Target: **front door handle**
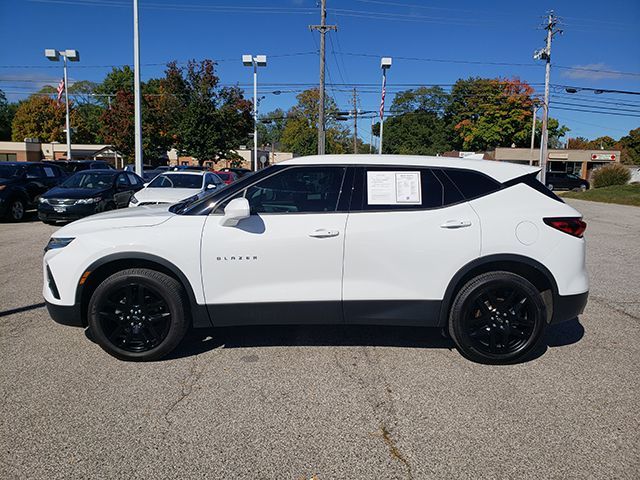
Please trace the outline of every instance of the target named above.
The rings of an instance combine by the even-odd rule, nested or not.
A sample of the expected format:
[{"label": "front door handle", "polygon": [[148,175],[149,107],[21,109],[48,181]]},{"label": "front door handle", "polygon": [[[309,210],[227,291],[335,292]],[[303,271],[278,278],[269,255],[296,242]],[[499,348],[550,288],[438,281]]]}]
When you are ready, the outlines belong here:
[{"label": "front door handle", "polygon": [[334,237],[339,235],[339,231],[337,230],[317,229],[309,234],[310,237],[317,238],[323,238]]},{"label": "front door handle", "polygon": [[441,228],[454,229],[468,227],[472,225],[472,222],[468,220],[449,220],[447,221],[441,225]]}]

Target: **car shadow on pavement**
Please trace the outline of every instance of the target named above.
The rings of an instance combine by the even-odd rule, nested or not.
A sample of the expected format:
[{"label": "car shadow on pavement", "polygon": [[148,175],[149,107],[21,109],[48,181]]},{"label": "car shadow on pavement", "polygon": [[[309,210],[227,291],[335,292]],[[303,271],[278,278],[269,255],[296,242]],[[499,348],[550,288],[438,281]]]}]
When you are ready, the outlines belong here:
[{"label": "car shadow on pavement", "polygon": [[[225,349],[282,346],[301,347],[336,346],[364,346],[432,349],[436,348],[455,349],[454,343],[442,334],[441,329],[435,328],[376,326],[334,325],[314,325],[308,326],[296,325],[294,326],[256,326],[228,327],[192,330],[178,348],[164,359],[167,360],[194,356],[221,347]],[[537,348],[519,363],[524,363],[540,357],[551,347],[559,347],[576,343],[584,336],[584,329],[576,317],[573,320],[549,326],[546,331],[543,340]]]}]

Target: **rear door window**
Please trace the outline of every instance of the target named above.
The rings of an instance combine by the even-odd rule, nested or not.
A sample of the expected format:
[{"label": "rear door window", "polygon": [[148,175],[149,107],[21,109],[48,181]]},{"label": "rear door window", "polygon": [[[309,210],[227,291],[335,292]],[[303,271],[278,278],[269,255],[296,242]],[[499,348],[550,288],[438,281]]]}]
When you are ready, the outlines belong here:
[{"label": "rear door window", "polygon": [[462,195],[453,183],[438,169],[419,167],[371,166],[357,169],[352,199],[351,211],[377,211],[420,210],[440,208],[465,200]]}]

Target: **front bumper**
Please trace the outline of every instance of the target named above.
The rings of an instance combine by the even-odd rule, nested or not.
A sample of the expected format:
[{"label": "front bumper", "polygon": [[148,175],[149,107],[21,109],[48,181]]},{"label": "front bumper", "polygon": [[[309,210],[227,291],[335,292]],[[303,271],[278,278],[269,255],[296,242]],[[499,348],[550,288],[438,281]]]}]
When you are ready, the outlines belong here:
[{"label": "front bumper", "polygon": [[57,305],[45,300],[46,306],[50,316],[57,323],[68,326],[82,327],[86,326],[83,321],[79,305],[73,305],[69,306],[65,305]]},{"label": "front bumper", "polygon": [[553,314],[551,323],[558,323],[576,318],[579,315],[583,313],[587,303],[589,291],[580,294],[561,296],[563,295],[557,295],[554,302],[553,309]]},{"label": "front bumper", "polygon": [[67,206],[53,206],[46,204],[40,204],[38,207],[38,216],[40,220],[47,222],[56,222],[54,221],[67,222],[72,221],[92,215],[101,211],[99,204],[87,204]]}]

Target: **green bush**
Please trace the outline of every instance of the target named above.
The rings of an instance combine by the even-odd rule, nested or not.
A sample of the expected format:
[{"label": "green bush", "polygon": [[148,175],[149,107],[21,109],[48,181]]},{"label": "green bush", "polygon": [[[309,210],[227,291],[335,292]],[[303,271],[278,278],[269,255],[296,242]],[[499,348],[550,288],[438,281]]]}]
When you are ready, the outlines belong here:
[{"label": "green bush", "polygon": [[628,183],[631,177],[629,169],[618,163],[613,163],[597,169],[593,172],[592,183],[594,188],[605,187],[615,185],[624,185]]}]

